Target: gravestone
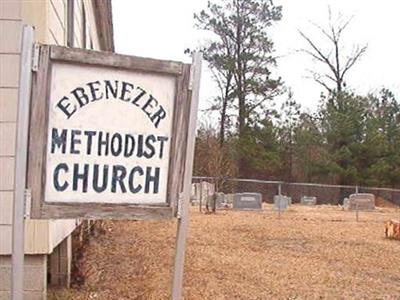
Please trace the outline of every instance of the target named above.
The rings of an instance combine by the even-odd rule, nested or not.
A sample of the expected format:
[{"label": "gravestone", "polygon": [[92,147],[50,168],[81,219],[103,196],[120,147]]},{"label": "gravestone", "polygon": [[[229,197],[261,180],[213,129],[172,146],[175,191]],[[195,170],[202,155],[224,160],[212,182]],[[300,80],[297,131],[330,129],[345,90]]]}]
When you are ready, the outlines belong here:
[{"label": "gravestone", "polygon": [[234,209],[241,210],[261,210],[262,208],[262,195],[259,193],[236,193],[234,197],[233,206]]},{"label": "gravestone", "polygon": [[227,201],[227,195],[226,195],[223,193],[216,193],[216,208],[218,209],[229,208],[230,206],[230,205]]},{"label": "gravestone", "polygon": [[375,208],[375,198],[374,194],[364,193],[360,193],[356,194],[351,194],[347,202],[347,205],[345,205],[345,208],[349,210],[374,210]]},{"label": "gravestone", "polygon": [[287,209],[290,204],[291,206],[291,197],[286,196],[282,195],[275,195],[273,199],[274,199],[274,208],[277,210],[283,210]]},{"label": "gravestone", "polygon": [[313,196],[312,197],[310,196],[302,196],[301,199],[301,204],[304,205],[308,205],[312,206],[317,204],[317,198]]},{"label": "gravestone", "polygon": [[224,205],[225,201],[225,197],[224,193],[218,192],[220,193],[216,193],[216,202],[217,208],[222,207]]},{"label": "gravestone", "polygon": [[201,196],[201,183],[192,183],[192,188],[190,202],[192,206],[196,206],[199,205]]},{"label": "gravestone", "polygon": [[225,202],[229,204],[233,205],[235,194],[231,194],[233,193],[229,194],[225,194],[224,199],[225,197]]},{"label": "gravestone", "polygon": [[343,204],[344,209],[348,209],[349,203],[349,198],[346,197],[345,199],[344,197]]}]

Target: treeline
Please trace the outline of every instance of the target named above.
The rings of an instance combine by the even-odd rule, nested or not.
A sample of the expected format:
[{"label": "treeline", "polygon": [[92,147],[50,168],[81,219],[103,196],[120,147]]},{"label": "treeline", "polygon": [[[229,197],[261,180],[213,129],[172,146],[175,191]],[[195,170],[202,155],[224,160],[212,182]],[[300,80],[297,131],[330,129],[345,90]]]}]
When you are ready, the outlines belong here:
[{"label": "treeline", "polygon": [[[269,28],[282,18],[282,8],[269,0],[221,0],[214,2],[209,2],[207,8],[194,16],[198,29],[213,32],[213,38],[198,49],[202,51],[219,89],[210,110],[218,114],[218,124],[212,128],[203,126],[198,130],[195,159],[195,175],[216,177],[231,176],[235,177],[337,184],[400,187],[400,105],[391,90],[383,89],[375,94],[357,95],[345,84],[349,72],[367,50],[366,46],[353,45],[351,53],[345,53],[346,45],[342,45],[342,37],[347,29],[351,19],[334,21],[329,10],[329,24],[327,30],[319,25],[315,26],[320,35],[320,39],[312,40],[304,31],[298,31],[307,46],[300,51],[322,67],[317,69],[326,71],[321,73],[311,70],[312,78],[322,86],[320,104],[313,114],[304,112],[289,89],[285,87],[281,78],[275,75],[276,56]],[[288,98],[279,109],[273,109],[276,98]],[[320,42],[331,47],[319,47]]]},{"label": "treeline", "polygon": [[[327,97],[322,97],[318,111],[312,114],[304,113],[293,98],[285,102],[280,112],[274,112],[250,126],[246,127],[245,143],[240,144],[237,134],[233,133],[226,137],[222,148],[219,142],[218,130],[208,127],[199,128],[196,146],[195,174],[209,176],[235,176],[245,178],[253,178],[288,181],[371,186],[400,188],[400,103],[389,90],[385,89],[374,95],[361,96],[349,93],[333,94]],[[246,169],[239,172],[237,160],[239,156],[246,160]]]}]

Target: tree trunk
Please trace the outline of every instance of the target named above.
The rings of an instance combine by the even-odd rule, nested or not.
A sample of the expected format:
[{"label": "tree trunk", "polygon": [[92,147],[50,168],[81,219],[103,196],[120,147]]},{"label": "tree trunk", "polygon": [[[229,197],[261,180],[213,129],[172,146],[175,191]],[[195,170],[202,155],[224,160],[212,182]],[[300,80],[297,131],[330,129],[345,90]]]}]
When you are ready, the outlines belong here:
[{"label": "tree trunk", "polygon": [[220,126],[220,132],[219,137],[220,147],[222,147],[224,143],[225,139],[225,130],[226,114],[226,110],[227,100],[225,97],[223,100],[221,113]]},{"label": "tree trunk", "polygon": [[235,78],[237,86],[237,93],[239,108],[238,124],[239,144],[239,160],[238,167],[240,176],[246,176],[246,171],[247,161],[245,155],[243,151],[243,147],[245,142],[246,114],[246,105],[244,89],[244,74],[242,56],[242,31],[241,10],[240,3],[236,1],[236,10],[238,19],[236,29],[236,48],[235,52],[237,68],[237,73]]},{"label": "tree trunk", "polygon": [[225,88],[225,92],[224,97],[222,103],[221,117],[220,122],[220,136],[219,134],[220,140],[220,146],[222,147],[224,143],[225,139],[225,132],[226,118],[226,114],[229,97],[230,90],[231,86],[232,75],[230,73],[227,77],[227,80]]},{"label": "tree trunk", "polygon": [[239,99],[239,111],[238,124],[239,128],[238,132],[239,136],[239,158],[238,167],[239,175],[242,176],[246,177],[247,161],[244,149],[246,141],[246,133],[245,126],[246,128],[245,109],[245,100],[240,98]]}]

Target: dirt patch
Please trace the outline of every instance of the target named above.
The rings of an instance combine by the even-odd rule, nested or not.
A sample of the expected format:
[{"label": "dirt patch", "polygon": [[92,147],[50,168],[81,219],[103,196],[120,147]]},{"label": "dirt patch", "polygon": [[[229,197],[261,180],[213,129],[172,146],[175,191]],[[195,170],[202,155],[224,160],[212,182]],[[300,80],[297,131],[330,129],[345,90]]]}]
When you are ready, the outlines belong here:
[{"label": "dirt patch", "polygon": [[[400,299],[400,242],[384,239],[384,220],[398,218],[398,211],[388,208],[371,212],[359,212],[360,223],[355,221],[355,214],[332,206],[303,207],[295,204],[279,218],[270,205],[264,205],[263,212],[220,211],[216,214],[202,215],[193,207],[191,213],[190,229],[186,257],[184,287],[184,299],[314,299],[318,298],[341,299]],[[152,222],[110,222],[105,223],[106,233],[90,243],[84,254],[82,265],[85,282],[80,288],[53,292],[49,299],[169,299],[175,242],[176,221]]]}]

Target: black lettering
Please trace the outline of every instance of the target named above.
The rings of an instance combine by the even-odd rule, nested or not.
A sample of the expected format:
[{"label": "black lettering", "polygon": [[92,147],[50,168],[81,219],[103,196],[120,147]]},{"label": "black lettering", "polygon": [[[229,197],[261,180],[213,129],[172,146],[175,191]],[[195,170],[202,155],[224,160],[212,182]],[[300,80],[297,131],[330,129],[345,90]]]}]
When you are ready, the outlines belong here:
[{"label": "black lettering", "polygon": [[114,88],[112,85],[110,81],[109,80],[105,80],[105,91],[106,99],[109,99],[109,93],[111,93],[113,97],[113,98],[117,98],[118,92],[118,82],[117,80],[113,81],[115,82]]},{"label": "black lettering", "polygon": [[81,130],[72,130],[71,132],[71,136],[70,153],[73,154],[80,154],[80,151],[76,149],[75,150],[75,146],[81,144],[81,140],[78,138],[75,137],[81,135]]},{"label": "black lettering", "polygon": [[160,168],[158,167],[155,168],[155,172],[154,176],[152,175],[151,174],[152,167],[147,167],[146,170],[145,192],[145,193],[149,193],[150,189],[150,183],[153,182],[153,193],[155,194],[159,192],[159,182]]},{"label": "black lettering", "polygon": [[73,109],[72,110],[68,110],[68,109],[71,105],[72,104],[68,102],[65,106],[64,102],[70,100],[65,96],[60,100],[59,100],[56,106],[67,116],[67,120],[68,119],[77,111],[77,109],[76,105],[73,105]]},{"label": "black lettering", "polygon": [[147,158],[149,158],[153,157],[155,153],[155,149],[153,145],[156,140],[156,139],[154,135],[150,135],[148,136],[147,137],[145,143],[146,146],[149,151],[150,152],[144,152],[144,156]]},{"label": "black lettering", "polygon": [[[148,111],[146,110],[149,106],[150,109],[157,107],[156,106],[158,106],[158,101],[151,95],[150,94],[148,101],[143,105],[142,109],[149,117],[150,118],[152,111]],[[155,106],[153,106],[152,103],[155,103]]]},{"label": "black lettering", "polygon": [[[120,134],[118,133],[114,133],[111,139],[111,154],[114,156],[119,156],[122,150],[122,138]],[[117,141],[117,143],[114,142]]]},{"label": "black lettering", "polygon": [[128,157],[132,155],[135,148],[135,141],[133,136],[129,134],[127,134],[126,133],[125,138],[124,156],[127,157]]},{"label": "black lettering", "polygon": [[146,94],[145,90],[138,86],[137,85],[136,89],[141,91],[133,100],[131,103],[136,104],[134,105],[140,106],[136,103]]},{"label": "black lettering", "polygon": [[[109,133],[105,133],[105,140],[101,139],[103,138],[103,132],[101,131],[99,132],[98,143],[98,154],[99,156],[103,155],[107,156],[109,151]],[[102,148],[104,148],[104,154],[102,154]]]},{"label": "black lettering", "polygon": [[[128,98],[130,97],[126,98],[126,94],[131,92],[134,88],[133,84],[125,82],[122,82],[122,88],[121,92],[120,99],[124,101],[129,101],[132,99]],[[128,88],[129,86],[129,90]]]},{"label": "black lettering", "polygon": [[168,137],[162,136],[158,136],[157,139],[160,143],[159,157],[160,159],[163,158],[164,144],[164,142],[168,141]]},{"label": "black lettering", "polygon": [[137,150],[137,157],[139,157],[139,158],[143,156],[143,135],[138,135]]},{"label": "black lettering", "polygon": [[73,191],[78,191],[78,184],[79,180],[82,180],[82,192],[85,193],[87,192],[88,186],[88,180],[89,164],[85,164],[83,165],[84,167],[83,173],[79,173],[79,164],[75,163],[73,169]]},{"label": "black lettering", "polygon": [[66,163],[61,163],[56,166],[56,167],[53,174],[53,184],[56,190],[57,191],[61,192],[66,190],[67,189],[69,185],[67,181],[66,181],[61,185],[60,186],[59,178],[59,174],[61,170],[65,171],[67,174],[69,169]]},{"label": "black lettering", "polygon": [[102,178],[102,183],[100,186],[99,181],[99,166],[98,164],[94,164],[93,179],[93,189],[98,193],[100,193],[106,190],[108,181],[108,171],[109,167],[108,165],[104,165],[103,167]]},{"label": "black lettering", "polygon": [[94,131],[84,131],[84,135],[87,137],[86,154],[89,155],[91,154],[92,150],[92,137],[97,133]]},{"label": "black lettering", "polygon": [[61,134],[62,135],[59,134],[58,129],[54,128],[52,128],[52,136],[51,153],[54,153],[56,148],[61,148],[61,153],[65,154],[66,148],[67,129],[62,129]]},{"label": "black lettering", "polygon": [[92,97],[92,101],[96,101],[101,99],[103,97],[103,93],[97,93],[100,91],[99,86],[101,86],[100,82],[99,81],[96,81],[88,83],[87,84],[89,87]]},{"label": "black lettering", "polygon": [[112,175],[112,182],[111,191],[112,193],[116,193],[117,189],[117,183],[118,183],[122,192],[122,193],[126,193],[126,189],[123,180],[125,177],[127,172],[126,171],[125,167],[121,165],[115,165],[113,166]]},{"label": "black lettering", "polygon": [[138,173],[140,177],[141,176],[144,174],[143,169],[139,166],[135,166],[131,171],[129,175],[129,182],[128,180],[129,185],[129,189],[131,192],[132,193],[137,193],[142,189],[142,185],[140,184],[138,184],[135,188],[134,183],[135,172],[136,173]]},{"label": "black lettering", "polygon": [[154,124],[157,129],[160,122],[160,121],[166,117],[166,113],[163,107],[161,106],[160,106],[158,111],[151,116],[150,118],[151,120]]},{"label": "black lettering", "polygon": [[86,94],[84,89],[82,87],[78,87],[73,90],[70,92],[74,95],[80,106],[81,107],[82,107],[89,103],[89,98]]}]

